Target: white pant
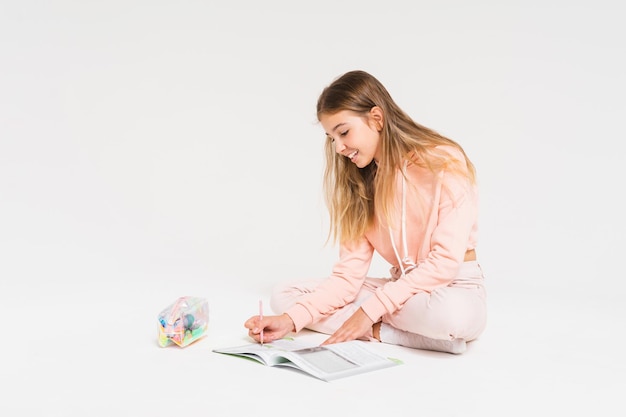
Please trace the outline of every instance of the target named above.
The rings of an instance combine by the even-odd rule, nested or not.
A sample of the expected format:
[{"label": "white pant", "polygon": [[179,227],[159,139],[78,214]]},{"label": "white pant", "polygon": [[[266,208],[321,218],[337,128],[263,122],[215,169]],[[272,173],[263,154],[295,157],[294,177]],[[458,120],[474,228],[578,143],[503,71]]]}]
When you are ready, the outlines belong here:
[{"label": "white pant", "polygon": [[[448,286],[435,289],[431,293],[421,292],[412,297],[398,310],[391,314],[385,314],[382,318],[382,322],[401,330],[435,339],[442,339],[446,340],[460,338],[468,342],[477,338],[484,330],[486,323],[486,297],[483,272],[477,260],[462,263],[456,279]],[[311,324],[306,328],[331,335],[343,324],[376,289],[384,285],[390,279],[367,277],[355,300],[316,323]],[[313,291],[324,279],[315,279],[276,286],[270,300],[273,311],[277,314],[281,314],[295,304],[298,298]]]}]

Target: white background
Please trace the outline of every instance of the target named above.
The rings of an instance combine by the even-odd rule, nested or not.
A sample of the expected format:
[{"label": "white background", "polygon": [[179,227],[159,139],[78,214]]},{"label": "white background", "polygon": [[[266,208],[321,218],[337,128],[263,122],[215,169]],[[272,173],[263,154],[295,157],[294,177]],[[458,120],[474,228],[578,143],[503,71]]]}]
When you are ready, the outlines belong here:
[{"label": "white background", "polygon": [[[474,348],[446,369],[430,368],[433,355],[420,354],[416,369],[460,378],[452,391],[453,406],[442,400],[451,389],[447,382],[411,372],[406,374],[433,391],[427,398],[405,398],[408,405],[443,415],[528,412],[539,398],[555,411],[604,409],[604,415],[625,408],[610,395],[623,392],[626,367],[623,357],[625,220],[623,147],[626,86],[624,7],[619,1],[314,1],[0,1],[0,303],[5,337],[0,342],[0,380],[5,388],[0,407],[12,415],[172,415],[186,390],[174,389],[168,406],[150,401],[160,386],[178,386],[175,369],[193,358],[191,375],[177,376],[205,393],[214,369],[230,370],[206,351],[215,344],[246,340],[242,323],[279,280],[327,276],[336,257],[336,248],[325,245],[327,217],[321,194],[324,133],[316,121],[315,104],[321,89],[346,70],[363,69],[380,79],[401,107],[418,121],[460,142],[477,167],[481,194],[481,230],[478,254],[490,292],[490,326]],[[182,294],[208,297],[212,309],[210,338],[184,351],[156,347],[156,314]],[[267,388],[263,410],[275,412],[281,396]],[[399,405],[397,395],[379,393],[381,410]],[[219,384],[226,394],[214,397],[238,402],[238,387]],[[335,393],[343,411],[367,412]],[[202,401],[199,409],[209,413],[228,404]],[[484,397],[460,394],[472,384],[488,394]],[[299,390],[290,384],[292,404],[306,404]],[[372,274],[385,275],[387,266],[375,263]],[[218,363],[203,374],[203,357]],[[524,398],[524,405],[501,407]],[[377,376],[376,384],[395,385]],[[381,388],[366,384],[373,394]]]}]

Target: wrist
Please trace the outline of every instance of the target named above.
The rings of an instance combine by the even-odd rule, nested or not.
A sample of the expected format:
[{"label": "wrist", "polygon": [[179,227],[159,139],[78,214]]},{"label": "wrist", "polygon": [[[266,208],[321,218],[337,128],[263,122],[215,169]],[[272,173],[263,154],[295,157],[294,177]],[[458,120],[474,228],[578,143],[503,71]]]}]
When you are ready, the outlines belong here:
[{"label": "wrist", "polygon": [[285,327],[289,329],[290,332],[295,332],[295,324],[293,320],[287,313],[283,313],[282,316],[285,323]]}]

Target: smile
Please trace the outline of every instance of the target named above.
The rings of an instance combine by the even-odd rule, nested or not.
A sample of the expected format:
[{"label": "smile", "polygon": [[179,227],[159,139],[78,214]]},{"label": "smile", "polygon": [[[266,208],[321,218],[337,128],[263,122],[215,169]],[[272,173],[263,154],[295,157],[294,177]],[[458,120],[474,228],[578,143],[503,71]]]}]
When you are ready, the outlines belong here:
[{"label": "smile", "polygon": [[355,151],[347,155],[348,158],[353,162],[354,162],[354,160],[358,153],[358,150],[355,150]]}]

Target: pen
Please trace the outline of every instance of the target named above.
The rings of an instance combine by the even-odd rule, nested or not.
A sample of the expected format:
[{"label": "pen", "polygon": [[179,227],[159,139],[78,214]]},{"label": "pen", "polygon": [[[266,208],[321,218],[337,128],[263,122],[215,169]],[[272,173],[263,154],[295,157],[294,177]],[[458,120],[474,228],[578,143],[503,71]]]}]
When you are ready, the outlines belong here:
[{"label": "pen", "polygon": [[[262,300],[259,300],[259,321],[262,321],[263,319],[263,307]],[[263,327],[261,327],[260,332],[260,342],[262,346],[264,342],[264,338]]]}]

